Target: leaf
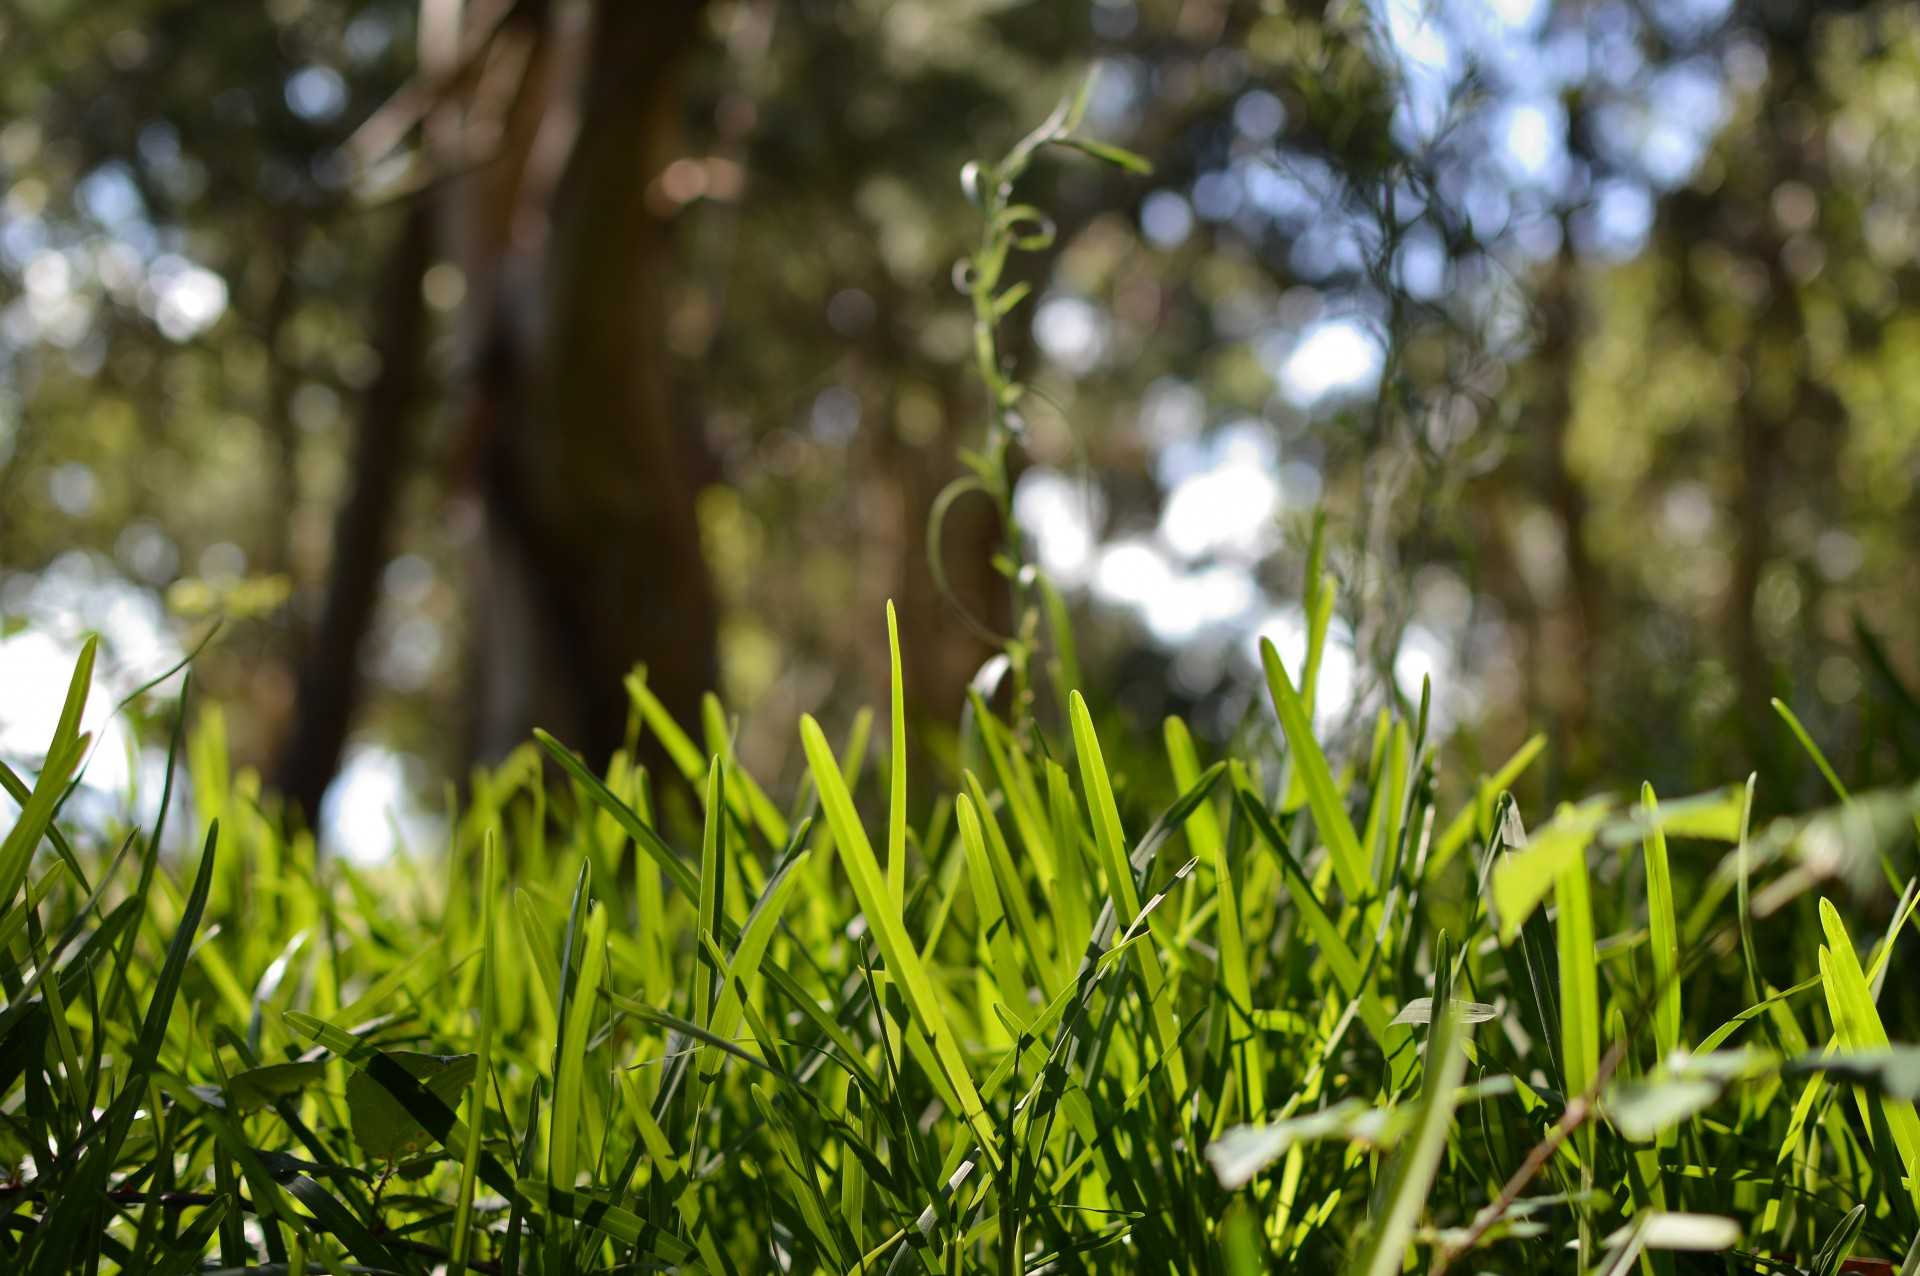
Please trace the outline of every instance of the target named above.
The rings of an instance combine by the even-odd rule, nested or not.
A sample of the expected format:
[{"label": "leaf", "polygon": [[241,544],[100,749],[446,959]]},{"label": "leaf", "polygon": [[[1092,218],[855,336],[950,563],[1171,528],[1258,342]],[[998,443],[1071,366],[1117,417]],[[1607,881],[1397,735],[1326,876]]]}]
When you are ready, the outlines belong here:
[{"label": "leaf", "polygon": [[[1451,1000],[1454,1017],[1463,1024],[1475,1024],[1490,1021],[1499,1016],[1499,1010],[1493,1005],[1455,998]],[[1433,997],[1418,997],[1407,1002],[1389,1023],[1396,1024],[1428,1024],[1432,1019]]]},{"label": "leaf", "polygon": [[[554,1065],[555,1075],[549,1125],[548,1182],[557,1190],[573,1187],[577,1177],[579,1139],[585,1080],[585,1062],[591,1030],[601,1011],[598,995],[605,969],[608,916],[606,907],[594,907],[587,919],[585,942],[576,983],[568,996]],[[724,811],[709,811],[709,816],[715,823],[725,819]],[[549,1234],[549,1245],[558,1244],[558,1230]]]},{"label": "leaf", "polygon": [[64,706],[42,768],[28,799],[23,804],[15,823],[0,846],[0,905],[11,905],[26,878],[31,861],[66,790],[66,785],[84,757],[89,738],[78,733],[91,680],[98,638],[89,638],[76,664]]},{"label": "leaf", "polygon": [[1636,1216],[1633,1222],[1607,1238],[1605,1244],[1611,1247],[1622,1246],[1636,1239],[1645,1249],[1705,1252],[1729,1249],[1738,1244],[1742,1237],[1742,1229],[1736,1220],[1724,1216],[1695,1213],[1649,1211]]},{"label": "leaf", "polygon": [[268,1106],[280,1099],[295,1094],[325,1076],[325,1062],[317,1060],[263,1065],[232,1074],[228,1079],[227,1088],[235,1104],[243,1110]]},{"label": "leaf", "polygon": [[1132,173],[1147,176],[1153,173],[1153,165],[1143,157],[1127,149],[1101,142],[1075,137],[1055,139],[1054,144],[1076,150]]},{"label": "leaf", "polygon": [[1336,877],[1349,901],[1358,902],[1373,893],[1368,866],[1349,816],[1336,790],[1328,763],[1312,733],[1310,713],[1288,677],[1272,642],[1262,637],[1260,651],[1270,692],[1292,752],[1297,775],[1301,776],[1316,826],[1328,847]]},{"label": "leaf", "polygon": [[1615,1088],[1606,1103],[1607,1115],[1624,1136],[1636,1142],[1646,1142],[1689,1119],[1719,1099],[1722,1086],[1706,1079],[1681,1077],[1626,1082]]},{"label": "leaf", "polygon": [[833,832],[842,861],[873,936],[919,1030],[931,1041],[942,1078],[960,1103],[961,1113],[997,1170],[1001,1163],[997,1140],[962,1053],[900,911],[894,908],[884,876],[824,734],[811,714],[801,716],[802,743],[827,822]]},{"label": "leaf", "polygon": [[614,818],[620,826],[650,858],[663,869],[681,892],[691,899],[699,899],[700,887],[692,869],[624,802],[615,795],[569,750],[546,732],[536,729],[534,733],[539,743],[586,792],[593,801]]},{"label": "leaf", "polygon": [[1773,698],[1770,703],[1808,753],[1823,776],[1843,802],[1851,801],[1850,794],[1835,772],[1825,755],[1790,708],[1778,698]]},{"label": "leaf", "polygon": [[[1824,987],[1833,1023],[1838,1057],[1889,1050],[1890,1044],[1851,940],[1837,911],[1828,899],[1822,898],[1818,906],[1827,944],[1820,955],[1823,973],[1827,976]],[[1897,1151],[1897,1161],[1910,1175],[1909,1189],[1916,1203],[1920,1203],[1920,1177],[1913,1177],[1920,1150],[1920,1117],[1912,1100],[1883,1092],[1878,1108]],[[1874,1118],[1863,1093],[1859,1096],[1862,1122],[1874,1129]],[[1873,1140],[1876,1151],[1885,1156],[1887,1150],[1878,1136]]]},{"label": "leaf", "polygon": [[[496,971],[495,918],[498,895],[497,862],[493,832],[489,829],[484,842],[482,882],[478,905],[482,916],[481,961],[477,984],[480,1001],[480,1034],[476,1056],[476,1076],[480,1082],[470,1096],[467,1122],[470,1129],[484,1132],[487,1092],[492,1076],[492,1052],[496,1006]],[[472,1215],[482,1137],[470,1139],[461,1160],[461,1174],[457,1191],[448,1270],[450,1276],[462,1276],[467,1269],[472,1239]]]},{"label": "leaf", "polygon": [[516,1184],[517,1190],[536,1205],[562,1217],[575,1220],[629,1245],[647,1245],[687,1271],[702,1271],[692,1248],[631,1212],[608,1203],[588,1193],[576,1191],[568,1192],[552,1190],[545,1182],[524,1178]]},{"label": "leaf", "polygon": [[1782,1070],[1788,1075],[1826,1073],[1850,1083],[1865,1086],[1877,1093],[1904,1102],[1920,1101],[1920,1045],[1896,1044],[1883,1048],[1845,1054],[1807,1055],[1788,1061]]},{"label": "leaf", "polygon": [[[385,1161],[397,1161],[434,1145],[438,1140],[402,1106],[381,1082],[358,1069],[347,1079],[346,1094],[353,1138],[369,1156]],[[452,1110],[476,1075],[478,1058],[473,1054],[442,1056],[405,1051],[385,1051],[384,1057],[394,1062]]]},{"label": "leaf", "polygon": [[[1569,1096],[1583,1094],[1594,1081],[1598,1073],[1600,1009],[1586,853],[1587,837],[1575,833],[1572,838],[1577,848],[1560,869],[1554,884],[1558,910],[1556,930],[1560,984],[1562,1063]],[[1594,1128],[1589,1125],[1580,1130],[1583,1145],[1592,1150]]]},{"label": "leaf", "polygon": [[1835,1276],[1841,1270],[1857,1241],[1866,1221],[1867,1206],[1855,1205],[1833,1230],[1817,1252],[1808,1271],[1810,1276]]},{"label": "leaf", "polygon": [[1413,1136],[1396,1151],[1388,1169],[1384,1195],[1386,1206],[1363,1248],[1349,1266],[1350,1271],[1372,1276],[1396,1276],[1401,1270],[1447,1147],[1459,1088],[1467,1065],[1457,1024],[1447,1015],[1436,1023],[1429,1044],[1429,1062],[1415,1114]]},{"label": "leaf", "polygon": [[1342,937],[1337,923],[1313,893],[1311,881],[1296,861],[1263,805],[1250,789],[1244,767],[1236,760],[1233,765],[1236,799],[1255,830],[1274,852],[1297,910],[1316,941],[1340,991],[1359,1005],[1358,1013],[1372,1035],[1385,1049],[1392,1024],[1380,995],[1367,983],[1365,968]]},{"label": "leaf", "polygon": [[1653,1023],[1656,1054],[1663,1058],[1679,1046],[1682,1020],[1679,937],[1665,834],[1660,810],[1651,784],[1642,784],[1642,806],[1649,826],[1642,845],[1647,884],[1649,925],[1653,963],[1655,1004]]},{"label": "leaf", "polygon": [[885,874],[889,895],[895,911],[904,913],[906,867],[907,791],[907,751],[902,660],[894,603],[889,599],[887,607],[890,683],[890,759],[887,856]]},{"label": "leaf", "polygon": [[[1142,909],[1107,767],[1083,697],[1076,690],[1070,697],[1071,724],[1077,758],[1112,903],[1122,927],[1131,930]],[[1186,1068],[1177,1046],[1179,1034],[1167,996],[1163,995],[1166,977],[1151,943],[1136,945],[1134,951],[1141,979],[1142,993],[1149,1006],[1148,1020],[1156,1047],[1167,1063],[1167,1078],[1176,1096],[1186,1093]],[[1205,796],[1204,790],[1193,798],[1194,807]],[[1209,786],[1217,777],[1217,772],[1208,779]]]},{"label": "leaf", "polygon": [[1357,1118],[1371,1110],[1364,1102],[1350,1098],[1317,1112],[1263,1125],[1236,1125],[1208,1145],[1205,1154],[1219,1184],[1230,1191],[1237,1190],[1299,1143],[1346,1135]]},{"label": "leaf", "polygon": [[1534,832],[1524,850],[1517,850],[1502,858],[1493,869],[1490,886],[1490,905],[1498,924],[1501,944],[1511,944],[1529,915],[1542,902],[1572,861],[1584,854],[1607,812],[1604,803],[1596,800],[1578,807],[1562,807],[1551,822]]}]

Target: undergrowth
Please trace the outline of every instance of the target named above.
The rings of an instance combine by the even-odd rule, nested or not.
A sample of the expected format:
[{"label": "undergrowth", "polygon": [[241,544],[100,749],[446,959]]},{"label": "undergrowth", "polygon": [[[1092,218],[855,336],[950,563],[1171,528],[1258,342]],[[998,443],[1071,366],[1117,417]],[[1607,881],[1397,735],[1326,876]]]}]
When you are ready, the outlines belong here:
[{"label": "undergrowth", "polygon": [[[94,653],[88,646],[37,777],[0,773],[19,810],[0,852],[0,1266],[33,1276],[61,1272],[1033,1272],[1837,1271],[1876,1254],[1920,1271],[1920,1048],[1888,1043],[1920,1030],[1894,943],[1914,921],[1915,792],[1848,793],[1782,708],[1836,790],[1832,809],[1755,822],[1753,784],[1677,800],[1599,798],[1525,818],[1511,795],[1542,742],[1445,800],[1424,702],[1381,709],[1368,748],[1332,758],[1315,737],[1315,688],[1335,582],[1310,561],[1306,660],[1292,670],[1262,647],[1276,741],[1210,758],[1177,718],[1143,741],[1079,697],[1059,596],[1011,557],[1018,626],[962,724],[957,777],[910,769],[897,636],[887,728],[863,716],[839,748],[803,717],[804,782],[781,802],[733,756],[734,721],[712,698],[699,725],[671,722],[640,673],[628,682],[634,722],[674,772],[653,777],[624,752],[596,769],[547,735],[473,781],[449,822],[448,843],[371,869],[321,855],[249,773],[231,771],[214,708],[188,733],[182,691],[157,814],[142,826],[71,818]],[[994,499],[1017,546],[1005,478],[1023,390],[1001,371],[992,331],[1020,296],[1000,283],[1007,252],[1042,241],[1044,219],[1008,195],[1033,150],[1057,142],[1132,161],[1074,138],[1071,102],[1025,148],[968,181],[988,225],[968,272],[992,401],[989,440],[964,487]]]},{"label": "undergrowth", "polygon": [[[8,1271],[192,1271],[208,1254],[221,1269],[364,1271],[938,1271],[1581,1270],[1834,1270],[1850,1248],[1903,1255],[1914,1235],[1920,1048],[1891,1046],[1876,1005],[1913,906],[1913,794],[1852,795],[1832,810],[1749,828],[1751,786],[1679,801],[1567,805],[1526,834],[1507,789],[1539,748],[1536,740],[1455,811],[1438,810],[1426,721],[1382,713],[1369,756],[1335,767],[1312,737],[1311,692],[1263,650],[1286,751],[1206,762],[1180,720],[1166,721],[1161,757],[1128,747],[1122,774],[1077,694],[1060,729],[1006,722],[976,699],[963,784],[930,803],[909,781],[895,644],[894,729],[873,766],[861,739],[836,751],[811,717],[800,723],[810,782],[783,808],[730,755],[731,722],[713,700],[698,744],[632,679],[633,710],[697,796],[697,845],[660,832],[652,780],[621,755],[600,775],[547,735],[475,784],[445,853],[359,869],[287,836],[252,776],[229,776],[216,721],[170,755],[165,805],[186,803],[196,852],[133,828],[115,849],[59,818],[87,742],[77,731],[91,675],[90,646],[38,780],[3,776],[22,809],[0,852],[0,1157]],[[1868,930],[1811,893],[1827,882],[1869,899],[1884,873],[1900,901]]]}]

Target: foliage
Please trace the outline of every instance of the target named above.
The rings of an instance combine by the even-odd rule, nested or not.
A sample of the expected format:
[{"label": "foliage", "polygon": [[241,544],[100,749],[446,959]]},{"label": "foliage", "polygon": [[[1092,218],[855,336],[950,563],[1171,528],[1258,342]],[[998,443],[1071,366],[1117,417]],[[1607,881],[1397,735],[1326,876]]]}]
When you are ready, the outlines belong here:
[{"label": "foliage", "polygon": [[[619,758],[597,775],[549,736],[475,782],[445,851],[362,869],[282,834],[271,802],[211,748],[175,743],[154,818],[116,844],[71,824],[62,807],[89,743],[78,731],[92,675],[90,645],[37,779],[4,774],[22,809],[0,852],[5,1002],[0,1012],[0,1143],[12,1270],[187,1271],[205,1254],[223,1269],[392,1271],[859,1270],[1257,1271],[1276,1264],[1386,1274],[1417,1265],[1537,1272],[1572,1244],[1582,1271],[1704,1270],[1687,1251],[1720,1251],[1710,1270],[1833,1270],[1849,1250],[1902,1254],[1916,1232],[1913,1048],[1887,1042],[1919,1027],[1911,1003],[1874,1006],[1920,888],[1912,878],[1887,922],[1852,925],[1811,888],[1910,875],[1918,793],[1863,793],[1826,812],[1749,829],[1751,790],[1564,808],[1526,835],[1507,789],[1537,744],[1454,811],[1438,810],[1428,721],[1381,714],[1371,755],[1329,760],[1301,713],[1314,691],[1266,653],[1287,750],[1203,763],[1183,722],[1167,720],[1164,755],[1101,730],[1076,692],[1063,736],[978,708],[962,790],[914,801],[898,748],[871,770],[864,740],[836,752],[811,717],[799,724],[811,782],[782,809],[731,754],[735,724],[714,702],[699,745],[634,680],[634,714],[685,764],[686,840],[661,821],[683,794]],[[543,755],[568,777],[550,790]]]}]

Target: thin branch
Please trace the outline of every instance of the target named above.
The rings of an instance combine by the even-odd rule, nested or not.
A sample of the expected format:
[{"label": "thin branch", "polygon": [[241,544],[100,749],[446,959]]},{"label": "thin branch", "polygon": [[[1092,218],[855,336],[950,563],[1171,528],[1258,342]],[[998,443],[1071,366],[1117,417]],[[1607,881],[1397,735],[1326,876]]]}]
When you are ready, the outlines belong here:
[{"label": "thin branch", "polygon": [[1623,1040],[1614,1044],[1603,1059],[1594,1079],[1586,1091],[1570,1101],[1561,1118],[1543,1140],[1533,1148],[1503,1187],[1498,1197],[1479,1212],[1463,1237],[1453,1244],[1439,1247],[1429,1271],[1429,1276],[1443,1276],[1453,1261],[1474,1249],[1485,1235],[1511,1208],[1528,1185],[1568,1138],[1593,1114],[1600,1091],[1624,1058],[1626,1046]]}]

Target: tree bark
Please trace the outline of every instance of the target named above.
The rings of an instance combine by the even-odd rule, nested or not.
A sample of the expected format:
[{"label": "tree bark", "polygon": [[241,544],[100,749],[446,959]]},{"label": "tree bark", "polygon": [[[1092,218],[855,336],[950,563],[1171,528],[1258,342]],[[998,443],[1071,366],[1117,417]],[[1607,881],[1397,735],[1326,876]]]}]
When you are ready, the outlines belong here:
[{"label": "tree bark", "polygon": [[431,256],[431,212],[427,200],[417,198],[408,208],[387,269],[377,317],[380,370],[362,404],[356,426],[352,469],[354,489],[337,517],[327,593],[322,616],[302,662],[294,726],[279,766],[278,785],[293,809],[316,826],[322,799],[337,769],[359,689],[358,653],[376,604],[380,573],[390,553],[390,524],[407,457],[409,420],[420,388],[427,321],[420,287]]},{"label": "tree bark", "polygon": [[647,188],[672,157],[681,107],[679,72],[698,42],[701,4],[694,0],[646,4],[603,0],[594,5],[582,47],[578,102],[548,108],[578,110],[572,144],[544,220],[537,267],[517,288],[511,269],[496,283],[494,316],[480,372],[486,430],[479,478],[487,517],[478,616],[479,680],[475,747],[481,760],[496,759],[540,725],[599,762],[621,744],[629,709],[620,681],[636,664],[646,664],[650,684],[680,720],[692,725],[700,695],[714,683],[715,609],[700,548],[690,438],[671,401],[661,320],[670,231],[647,207]]},{"label": "tree bark", "polygon": [[1556,728],[1558,771],[1578,785],[1590,770],[1591,758],[1574,756],[1571,750],[1588,747],[1596,682],[1595,651],[1605,629],[1607,592],[1588,540],[1588,498],[1567,456],[1567,442],[1572,423],[1574,367],[1579,355],[1581,321],[1577,263],[1563,222],[1562,249],[1542,278],[1539,300],[1542,322],[1536,358],[1546,379],[1538,410],[1543,492],[1559,522],[1564,540],[1565,595],[1547,627],[1556,656],[1544,679]]}]

